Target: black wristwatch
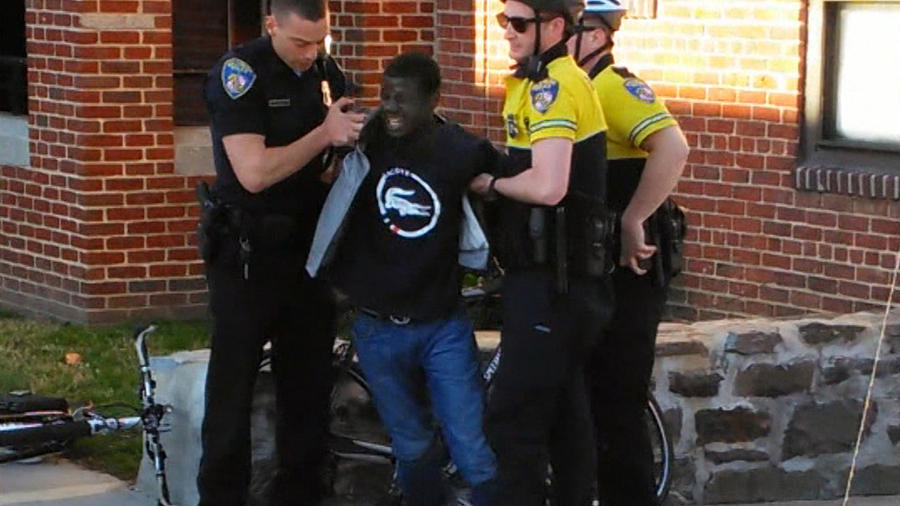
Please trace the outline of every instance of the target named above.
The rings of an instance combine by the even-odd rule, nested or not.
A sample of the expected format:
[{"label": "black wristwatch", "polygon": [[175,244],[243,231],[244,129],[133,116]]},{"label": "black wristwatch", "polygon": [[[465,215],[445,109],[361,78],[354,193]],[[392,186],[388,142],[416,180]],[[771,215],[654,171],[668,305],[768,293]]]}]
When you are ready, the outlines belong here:
[{"label": "black wristwatch", "polygon": [[487,196],[489,199],[493,199],[499,197],[499,194],[495,188],[496,181],[500,178],[493,176],[489,183],[488,187]]}]

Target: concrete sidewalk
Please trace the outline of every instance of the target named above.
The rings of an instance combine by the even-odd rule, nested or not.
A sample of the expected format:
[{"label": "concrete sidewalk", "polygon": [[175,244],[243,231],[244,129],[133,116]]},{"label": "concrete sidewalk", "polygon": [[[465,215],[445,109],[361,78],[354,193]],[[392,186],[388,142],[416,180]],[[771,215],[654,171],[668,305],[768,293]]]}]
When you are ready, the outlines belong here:
[{"label": "concrete sidewalk", "polygon": [[[35,464],[8,463],[0,465],[0,506],[156,506],[155,498],[129,488],[126,483],[108,475],[83,469],[65,460],[49,459]],[[900,496],[851,498],[848,506],[900,506]],[[773,506],[841,506],[841,500],[812,501],[765,503]],[[372,503],[361,496],[354,499],[337,498],[328,502],[328,506],[364,506]],[[758,506],[746,504],[729,506]]]},{"label": "concrete sidewalk", "polygon": [[12,463],[0,464],[0,506],[14,505],[21,506],[53,505],[58,506],[153,506],[157,503],[153,498],[129,488],[126,483],[112,476],[83,469],[65,460],[49,459],[42,462],[33,464]]}]

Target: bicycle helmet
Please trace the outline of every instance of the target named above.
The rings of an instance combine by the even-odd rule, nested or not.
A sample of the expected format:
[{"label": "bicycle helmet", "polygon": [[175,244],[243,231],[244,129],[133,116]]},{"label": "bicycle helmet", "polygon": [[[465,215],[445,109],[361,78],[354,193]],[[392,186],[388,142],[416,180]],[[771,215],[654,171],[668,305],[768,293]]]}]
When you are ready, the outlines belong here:
[{"label": "bicycle helmet", "polygon": [[622,19],[627,12],[627,7],[618,0],[587,0],[583,13],[581,24],[590,28],[598,28],[599,26],[592,24],[591,21],[598,20],[611,32],[617,31],[620,27]]}]

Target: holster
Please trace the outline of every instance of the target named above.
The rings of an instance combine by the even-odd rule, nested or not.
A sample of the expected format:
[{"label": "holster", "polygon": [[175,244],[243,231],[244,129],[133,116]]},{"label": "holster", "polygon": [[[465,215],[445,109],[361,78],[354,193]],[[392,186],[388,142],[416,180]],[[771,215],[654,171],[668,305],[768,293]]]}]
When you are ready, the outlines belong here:
[{"label": "holster", "polygon": [[663,265],[669,280],[679,274],[683,270],[684,256],[684,238],[686,234],[687,227],[684,213],[673,199],[669,198],[660,206],[657,212],[657,219],[661,241],[663,248]]},{"label": "holster", "polygon": [[[684,237],[686,233],[686,224],[683,212],[673,199],[669,198],[647,219],[644,225],[645,243],[657,246],[657,252],[649,260],[651,273],[657,286],[665,286],[682,271],[684,259]],[[615,226],[615,243],[612,250],[618,254],[621,250],[621,214],[616,213],[614,220]]]},{"label": "holster", "polygon": [[221,245],[221,241],[228,231],[228,220],[225,207],[214,198],[206,182],[201,180],[196,186],[196,193],[201,209],[201,213],[197,228],[197,244],[200,257],[208,264],[213,261]]},{"label": "holster", "polygon": [[586,225],[586,253],[584,257],[585,271],[590,277],[600,278],[609,275],[615,267],[615,259],[612,254],[614,249],[613,244],[615,225],[615,217],[611,212],[599,214],[594,214],[588,218]]},{"label": "holster", "polygon": [[568,213],[565,206],[556,206],[551,208],[533,207],[529,219],[529,237],[531,241],[534,265],[544,265],[555,273],[557,289],[560,293],[566,293],[569,276],[601,278],[610,274],[613,268],[611,251],[615,219],[612,214],[598,209],[589,214]]}]

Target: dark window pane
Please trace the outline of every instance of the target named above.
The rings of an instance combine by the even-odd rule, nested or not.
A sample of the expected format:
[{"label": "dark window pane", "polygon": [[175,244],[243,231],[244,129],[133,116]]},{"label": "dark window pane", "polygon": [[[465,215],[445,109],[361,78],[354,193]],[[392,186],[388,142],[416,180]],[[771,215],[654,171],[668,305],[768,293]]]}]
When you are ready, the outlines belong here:
[{"label": "dark window pane", "polygon": [[227,0],[173,0],[173,40],[174,66],[175,70],[192,70],[207,71],[222,56],[227,48],[228,35],[227,24]]},{"label": "dark window pane", "polygon": [[27,84],[26,69],[25,12],[24,1],[2,1],[0,5],[0,111],[11,112],[15,114],[27,114]]},{"label": "dark window pane", "polygon": [[231,45],[235,46],[260,36],[262,32],[262,28],[261,7],[260,0],[230,0],[232,13],[231,22]]},{"label": "dark window pane", "polygon": [[173,0],[173,32],[175,116],[175,124],[180,126],[208,124],[208,119],[203,98],[203,85],[207,72],[226,51],[230,45],[236,45],[259,36],[261,32],[261,0]]},{"label": "dark window pane", "polygon": [[203,88],[206,77],[205,73],[201,75],[177,75],[174,84],[174,116],[175,124],[179,126],[190,126],[207,125],[209,120],[203,95]]}]

